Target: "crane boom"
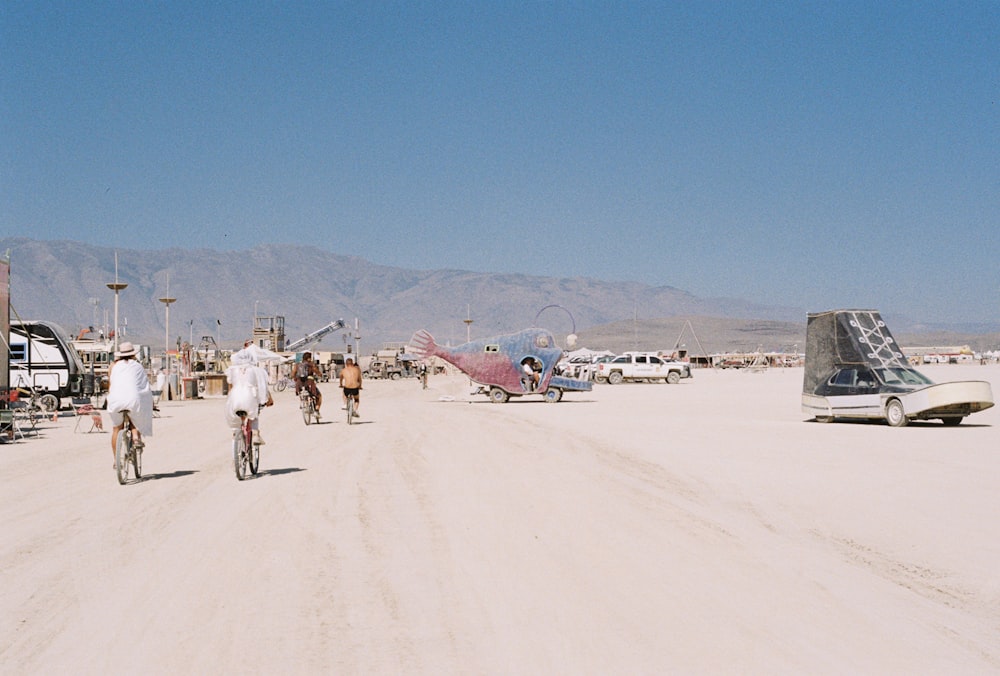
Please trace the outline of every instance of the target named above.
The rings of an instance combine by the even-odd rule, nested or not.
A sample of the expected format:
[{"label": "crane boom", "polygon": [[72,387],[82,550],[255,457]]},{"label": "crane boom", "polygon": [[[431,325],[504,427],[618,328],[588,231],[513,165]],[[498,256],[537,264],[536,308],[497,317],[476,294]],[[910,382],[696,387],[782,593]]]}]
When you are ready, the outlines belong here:
[{"label": "crane boom", "polygon": [[323,327],[306,335],[306,336],[286,345],[285,349],[288,351],[296,351],[301,348],[312,343],[320,341],[324,336],[334,331],[344,328],[345,324],[344,319],[337,319]]}]

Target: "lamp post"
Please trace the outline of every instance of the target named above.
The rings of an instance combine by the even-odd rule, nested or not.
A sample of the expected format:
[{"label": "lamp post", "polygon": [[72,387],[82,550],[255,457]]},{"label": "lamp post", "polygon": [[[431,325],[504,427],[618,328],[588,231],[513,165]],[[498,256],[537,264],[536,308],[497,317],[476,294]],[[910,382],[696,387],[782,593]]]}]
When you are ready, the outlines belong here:
[{"label": "lamp post", "polygon": [[169,283],[167,296],[159,298],[160,302],[164,303],[165,307],[165,356],[168,372],[169,370],[170,363],[169,356],[169,312],[170,304],[176,301],[176,298],[169,296]]},{"label": "lamp post", "polygon": [[127,283],[119,282],[118,275],[118,256],[116,250],[115,255],[115,282],[111,283],[107,283],[107,287],[114,291],[114,338],[113,345],[115,354],[118,350],[119,338],[118,315],[119,317],[119,292],[127,287]]},{"label": "lamp post", "polygon": [[473,322],[471,318],[471,306],[467,304],[467,318],[462,321],[466,324],[467,332],[467,343],[471,341],[471,326]]}]

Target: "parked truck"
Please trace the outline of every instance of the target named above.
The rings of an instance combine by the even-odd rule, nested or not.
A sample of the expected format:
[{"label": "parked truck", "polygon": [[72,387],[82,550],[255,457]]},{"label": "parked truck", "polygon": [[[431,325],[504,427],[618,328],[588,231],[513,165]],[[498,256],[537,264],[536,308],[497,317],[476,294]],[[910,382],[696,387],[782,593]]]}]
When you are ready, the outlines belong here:
[{"label": "parked truck", "polygon": [[594,376],[595,381],[602,383],[618,384],[624,381],[656,381],[676,384],[683,378],[692,378],[690,364],[683,362],[663,359],[654,353],[634,352],[627,352],[610,361],[597,364]]},{"label": "parked truck", "polygon": [[407,377],[416,377],[418,373],[417,363],[419,359],[418,355],[407,353],[405,344],[389,344],[393,347],[385,347],[374,354],[367,368],[362,372],[365,377],[377,379],[382,378],[397,379]]}]

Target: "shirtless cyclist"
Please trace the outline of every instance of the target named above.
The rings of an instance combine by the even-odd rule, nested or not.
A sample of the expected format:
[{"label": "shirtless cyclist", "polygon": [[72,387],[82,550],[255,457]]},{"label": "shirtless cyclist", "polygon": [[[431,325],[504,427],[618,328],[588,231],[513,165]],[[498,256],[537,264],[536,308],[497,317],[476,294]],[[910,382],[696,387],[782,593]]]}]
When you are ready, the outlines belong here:
[{"label": "shirtless cyclist", "polygon": [[345,406],[347,402],[347,397],[352,397],[355,403],[354,408],[354,416],[359,418],[358,411],[360,403],[360,389],[362,389],[362,374],[360,369],[349,356],[345,361],[345,367],[340,371],[339,383],[343,390],[343,395]]}]

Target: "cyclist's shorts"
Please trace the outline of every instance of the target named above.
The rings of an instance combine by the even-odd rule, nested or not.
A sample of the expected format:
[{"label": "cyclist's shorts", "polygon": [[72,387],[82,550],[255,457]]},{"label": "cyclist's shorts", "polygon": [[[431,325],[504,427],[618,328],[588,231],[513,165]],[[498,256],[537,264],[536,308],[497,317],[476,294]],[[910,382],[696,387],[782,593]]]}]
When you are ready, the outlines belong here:
[{"label": "cyclist's shorts", "polygon": [[343,390],[344,396],[358,397],[360,392],[360,388],[352,388],[344,387]]}]

